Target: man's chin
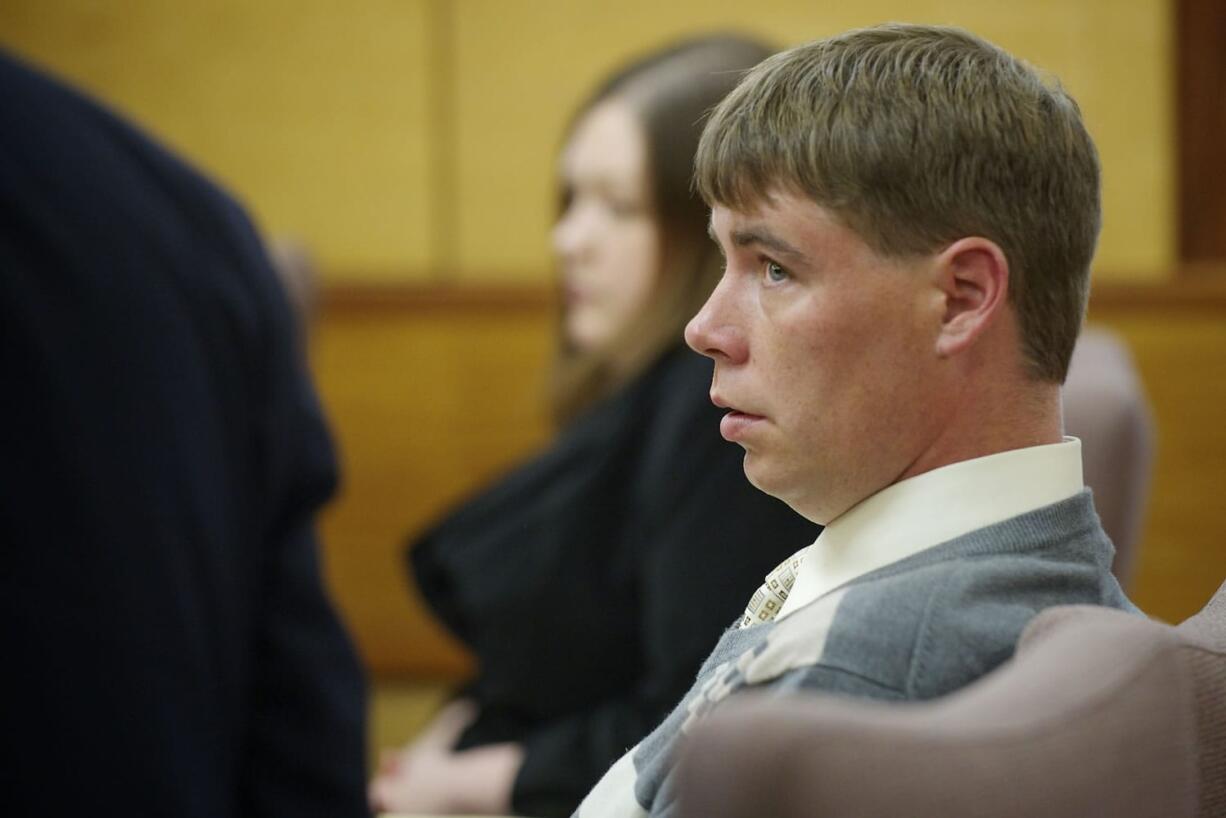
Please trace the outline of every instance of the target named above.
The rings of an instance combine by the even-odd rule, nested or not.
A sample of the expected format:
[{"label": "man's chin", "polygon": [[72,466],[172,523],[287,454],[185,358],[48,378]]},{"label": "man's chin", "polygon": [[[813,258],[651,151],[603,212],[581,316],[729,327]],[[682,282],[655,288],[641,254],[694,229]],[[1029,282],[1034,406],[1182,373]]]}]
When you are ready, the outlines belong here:
[{"label": "man's chin", "polygon": [[762,492],[780,499],[785,499],[778,493],[782,488],[777,474],[773,473],[760,454],[755,454],[752,450],[746,449],[743,465],[745,475],[750,484]]},{"label": "man's chin", "polygon": [[814,499],[812,494],[804,491],[804,482],[777,469],[768,468],[760,456],[755,457],[751,452],[747,452],[744,461],[744,472],[749,483],[762,492],[783,502],[798,514],[813,522],[825,524],[812,516],[812,510],[808,508]]}]

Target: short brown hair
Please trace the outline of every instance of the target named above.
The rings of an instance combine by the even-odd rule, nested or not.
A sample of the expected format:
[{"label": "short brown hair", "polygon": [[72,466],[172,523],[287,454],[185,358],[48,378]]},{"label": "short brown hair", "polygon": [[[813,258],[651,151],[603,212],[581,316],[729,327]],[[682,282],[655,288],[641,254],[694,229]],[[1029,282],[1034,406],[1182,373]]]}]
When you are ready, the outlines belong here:
[{"label": "short brown hair", "polygon": [[1083,318],[1088,294],[1089,268],[1101,223],[1099,167],[1096,151],[1074,100],[1055,82],[1001,49],[965,31],[952,28],[891,24],[851,32],[781,52],[753,69],[710,117],[697,152],[695,184],[706,202],[748,211],[778,190],[805,195],[835,214],[877,252],[891,256],[929,253],[961,237],[978,234],[1001,246],[1010,266],[1009,296],[1019,316],[1023,349],[1031,376],[1062,383]]}]

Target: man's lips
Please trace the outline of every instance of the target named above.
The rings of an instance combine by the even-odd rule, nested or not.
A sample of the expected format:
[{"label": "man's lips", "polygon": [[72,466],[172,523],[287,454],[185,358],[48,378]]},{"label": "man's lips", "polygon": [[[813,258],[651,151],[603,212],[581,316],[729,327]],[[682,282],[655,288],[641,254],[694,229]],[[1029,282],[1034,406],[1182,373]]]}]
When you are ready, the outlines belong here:
[{"label": "man's lips", "polygon": [[757,417],[764,417],[752,411],[747,407],[733,403],[722,394],[712,389],[710,396],[712,403],[718,407],[728,409],[737,413]]},{"label": "man's lips", "polygon": [[721,419],[720,428],[721,435],[730,442],[741,442],[754,426],[766,420],[761,416],[744,413],[737,411],[731,411]]},{"label": "man's lips", "polygon": [[721,435],[727,440],[734,442],[738,442],[757,424],[765,420],[764,416],[740,410],[717,394],[712,392],[711,399],[715,405],[731,410],[721,419],[720,428]]}]

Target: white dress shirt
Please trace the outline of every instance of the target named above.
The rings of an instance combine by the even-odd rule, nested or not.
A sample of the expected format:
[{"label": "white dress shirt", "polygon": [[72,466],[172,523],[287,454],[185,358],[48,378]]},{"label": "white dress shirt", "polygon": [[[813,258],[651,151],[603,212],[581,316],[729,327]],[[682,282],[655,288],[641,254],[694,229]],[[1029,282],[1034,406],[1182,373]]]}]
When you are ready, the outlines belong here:
[{"label": "white dress shirt", "polygon": [[1066,436],[1063,442],[1008,451],[952,464],[897,482],[860,502],[828,525],[814,543],[796,555],[803,556],[793,585],[775,620],[779,620],[852,579],[949,540],[1073,496],[1083,489],[1080,440]]}]

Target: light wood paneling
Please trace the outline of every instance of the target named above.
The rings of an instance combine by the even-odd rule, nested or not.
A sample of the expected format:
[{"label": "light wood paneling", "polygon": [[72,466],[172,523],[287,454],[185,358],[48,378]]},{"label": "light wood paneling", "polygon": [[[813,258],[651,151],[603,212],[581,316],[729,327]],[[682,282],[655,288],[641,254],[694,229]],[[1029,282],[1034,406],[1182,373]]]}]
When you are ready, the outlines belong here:
[{"label": "light wood paneling", "polygon": [[670,0],[621,0],[615,4],[566,0],[309,0],[123,0],[3,0],[0,4],[0,42],[66,75],[133,116],[237,192],[269,232],[293,234],[313,249],[332,281],[399,282],[419,280],[544,284],[550,268],[548,243],[556,149],[573,108],[596,81],[624,59],[683,35],[718,29],[745,31],[786,45],[888,20],[959,25],[971,29],[1058,75],[1076,96],[1098,143],[1104,168],[1105,222],[1098,262],[1116,277],[1145,281],[1174,262],[1173,0],[862,0],[852,3],[818,3],[811,0]]},{"label": "light wood paneling", "polygon": [[460,497],[539,444],[548,434],[542,406],[543,374],[550,351],[550,311],[536,303],[417,301],[410,299],[381,304],[360,301],[326,307],[312,344],[312,361],[325,407],[331,417],[342,460],[344,489],[322,519],[329,577],[337,599],[368,664],[377,672],[409,671],[419,675],[458,676],[468,668],[468,659],[424,613],[406,581],[403,551],[406,535],[418,531]]},{"label": "light wood paneling", "polygon": [[426,0],[364,0],[357,2],[278,0],[3,0],[0,4],[0,43],[54,70],[133,118],[236,193],[269,232],[293,234],[309,244],[325,268],[355,271],[368,280],[402,280],[436,266],[428,254],[438,218],[430,199],[431,124],[430,19]]},{"label": "light wood paneling", "polygon": [[1091,318],[1121,334],[1129,344],[1151,402],[1156,428],[1156,455],[1152,491],[1132,593],[1133,600],[1151,615],[1175,623],[1198,611],[1226,578],[1226,435],[1226,289],[1203,287],[1201,301],[1154,298],[1131,302],[1120,299],[1091,308]]},{"label": "light wood paneling", "polygon": [[715,30],[740,30],[786,46],[889,20],[962,26],[992,40],[1059,77],[1080,104],[1098,146],[1104,170],[1104,225],[1097,262],[1113,280],[1152,281],[1174,263],[1175,242],[1172,101],[1172,13],[1169,0],[860,0],[854,3],[816,3],[811,0],[776,0],[753,4],[723,0],[622,0],[617,3],[577,3],[570,0],[462,0],[455,15],[457,176],[457,272],[467,280],[541,281],[548,266],[546,235],[553,216],[552,181],[556,149],[569,114],[601,77],[622,61],[680,36]]}]

